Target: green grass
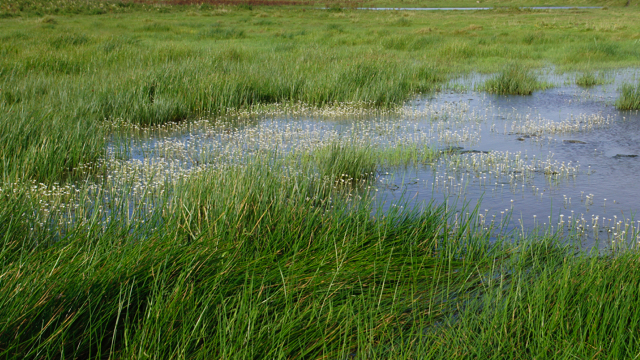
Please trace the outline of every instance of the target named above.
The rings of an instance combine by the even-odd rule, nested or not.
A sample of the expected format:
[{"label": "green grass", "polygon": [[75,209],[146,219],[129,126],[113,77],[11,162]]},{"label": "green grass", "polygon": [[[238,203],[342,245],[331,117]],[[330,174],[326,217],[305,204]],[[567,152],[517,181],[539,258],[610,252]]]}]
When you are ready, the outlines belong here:
[{"label": "green grass", "polygon": [[[105,119],[143,125],[160,124],[225,113],[229,109],[238,109],[266,103],[301,102],[316,106],[346,102],[366,102],[382,108],[397,106],[415,94],[437,90],[453,77],[474,70],[486,73],[499,72],[511,63],[527,69],[554,64],[559,70],[596,69],[637,65],[640,54],[634,44],[636,12],[629,9],[589,10],[554,12],[552,17],[546,12],[501,10],[493,12],[466,13],[368,12],[347,10],[338,12],[276,7],[221,7],[201,6],[171,7],[170,12],[147,11],[146,5],[105,3],[108,15],[68,15],[62,6],[57,14],[48,10],[40,15],[29,11],[30,6],[52,7],[45,2],[11,3],[7,6],[27,9],[2,20],[0,51],[0,117],[3,123],[20,123],[31,114],[46,112],[47,116],[35,116],[28,134],[9,126],[3,128],[0,169],[5,179],[28,178],[49,183],[74,178],[74,168],[100,159],[104,146],[100,129]],[[524,73],[517,70],[494,80],[486,90],[501,93],[528,93],[543,86]],[[54,148],[26,138],[46,139],[50,134],[48,124],[65,124],[53,132],[75,129],[75,140]],[[66,6],[100,6],[93,3],[68,2]],[[53,171],[42,164],[56,164]],[[83,119],[77,127],[74,119]]]},{"label": "green grass", "polygon": [[533,91],[541,89],[545,87],[530,70],[520,65],[511,64],[504,70],[492,78],[486,81],[480,88],[485,91],[502,95],[531,95]]},{"label": "green grass", "polygon": [[[332,11],[337,12],[356,7],[494,7],[504,11],[518,11],[519,6],[591,6],[620,7],[626,5],[627,0],[569,0],[553,3],[541,0],[483,0],[479,3],[472,0],[455,0],[451,1],[437,0],[411,0],[407,1],[387,0],[352,1],[340,1],[332,0],[323,2],[319,1],[276,1],[258,2],[250,0],[226,1],[211,0],[206,2],[188,1],[146,2],[142,3],[118,0],[112,0],[101,2],[89,2],[78,0],[67,0],[62,2],[51,0],[6,0],[0,7],[0,18],[14,17],[28,15],[90,15],[121,14],[141,11],[159,13],[169,13],[186,9],[193,11],[210,11],[220,7],[230,7],[245,10],[257,10],[265,6],[279,6],[296,5],[304,8],[327,7]],[[191,3],[191,6],[175,6],[181,3]],[[637,6],[632,1],[631,6]]]},{"label": "green grass", "polygon": [[[178,180],[154,181],[140,195],[133,195],[140,174],[133,172],[125,183],[110,186],[105,160],[108,142],[122,145],[116,157],[127,159],[129,142],[154,126],[220,116],[253,108],[297,104],[320,108],[345,104],[391,110],[417,94],[442,89],[450,78],[474,71],[498,75],[484,85],[489,92],[526,94],[544,87],[528,70],[553,65],[560,71],[598,71],[609,68],[638,66],[638,12],[635,7],[557,12],[505,9],[483,13],[428,13],[329,11],[300,8],[214,6],[11,0],[0,4],[0,336],[0,357],[33,359],[146,358],[210,359],[215,358],[394,358],[630,358],[640,353],[638,315],[640,270],[635,249],[607,255],[578,251],[548,234],[497,241],[470,216],[462,218],[445,204],[412,208],[407,200],[384,212],[370,192],[379,170],[427,164],[444,155],[424,143],[380,149],[357,139],[341,139],[312,151],[276,157],[261,153],[236,164],[199,172]],[[633,103],[638,87],[625,86],[618,104]],[[431,5],[468,6],[469,2],[439,2]],[[576,5],[618,3],[574,1]],[[343,180],[360,186],[339,186]],[[513,1],[509,5],[538,4]]]},{"label": "green grass", "polygon": [[[572,357],[585,358],[597,357],[612,358],[634,356],[640,340],[636,333],[637,314],[630,306],[638,295],[636,286],[638,266],[635,256],[629,254],[613,258],[592,257],[564,258],[553,255],[542,262],[543,266],[533,265],[535,276],[529,277],[519,272],[511,279],[499,279],[510,283],[508,290],[498,290],[485,300],[471,306],[469,310],[476,314],[452,325],[440,334],[447,350],[467,357],[508,358]],[[538,254],[531,257],[541,256],[545,252],[554,252],[552,248],[535,249]]]},{"label": "green grass", "polygon": [[624,84],[619,91],[620,91],[620,95],[615,104],[617,109],[622,110],[636,110],[640,109],[640,85]]},{"label": "green grass", "polygon": [[597,85],[598,85],[598,80],[594,74],[592,73],[584,73],[577,77],[576,80],[576,84],[583,87],[591,87]]},{"label": "green grass", "polygon": [[592,72],[584,72],[576,77],[576,81],[575,81],[578,86],[585,87],[590,87],[607,83],[607,79],[601,74],[597,75]]},{"label": "green grass", "polygon": [[355,145],[353,139],[350,143],[343,144],[340,142],[335,142],[331,144],[326,148],[316,152],[316,156],[320,174],[328,178],[333,181],[352,182],[357,183],[372,177],[377,167],[376,159],[372,155],[373,151],[368,145]]},{"label": "green grass", "polygon": [[[350,207],[347,200],[331,192],[331,183],[271,170],[284,164],[266,164],[257,159],[247,168],[204,174],[172,189],[174,196],[164,198],[164,206],[144,216],[149,225],[125,225],[115,217],[105,228],[97,224],[91,215],[71,233],[52,242],[54,234],[29,235],[9,220],[21,209],[4,210],[2,254],[3,294],[13,295],[2,298],[0,336],[3,356],[24,358],[57,356],[68,358],[105,356],[136,357],[146,354],[165,358],[257,357],[340,356],[355,352],[387,352],[375,344],[397,341],[396,335],[411,329],[415,332],[443,317],[453,295],[461,299],[477,279],[477,271],[491,264],[482,257],[495,252],[482,245],[465,251],[466,263],[460,251],[471,240],[462,235],[466,229],[452,230],[443,225],[444,208],[372,218],[367,207]],[[160,224],[166,232],[149,229]]]},{"label": "green grass", "polygon": [[[292,168],[289,161],[279,162],[258,156],[249,165],[202,173],[166,188],[171,194],[157,196],[156,208],[135,214],[130,222],[116,203],[104,200],[98,208],[109,209],[110,221],[103,223],[101,213],[87,211],[67,233],[47,226],[35,232],[16,215],[32,213],[29,198],[15,199],[0,211],[2,237],[0,350],[6,358],[133,358],[149,356],[159,358],[343,358],[453,358],[457,357],[522,358],[546,356],[624,358],[639,352],[637,306],[640,269],[635,251],[616,257],[592,255],[555,242],[548,234],[509,242],[490,242],[487,231],[445,209],[445,205],[391,210],[384,215],[371,211],[372,199],[360,191],[361,201],[333,187],[334,181],[313,174],[313,166]],[[128,189],[121,189],[118,194],[126,201]]]}]

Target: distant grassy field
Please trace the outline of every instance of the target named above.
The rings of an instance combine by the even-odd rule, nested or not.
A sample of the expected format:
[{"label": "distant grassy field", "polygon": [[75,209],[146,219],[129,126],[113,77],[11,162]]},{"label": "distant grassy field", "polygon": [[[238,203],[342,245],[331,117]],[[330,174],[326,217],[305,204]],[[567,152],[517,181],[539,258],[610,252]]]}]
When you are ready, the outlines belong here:
[{"label": "distant grassy field", "polygon": [[340,8],[375,7],[506,7],[533,6],[590,6],[637,7],[637,1],[619,0],[568,0],[551,2],[543,0],[404,0],[327,0],[323,1],[313,0],[167,0],[163,1],[155,0],[128,1],[116,0],[105,1],[61,0],[6,0],[0,7],[0,14],[6,17],[30,14],[41,15],[45,14],[98,15],[109,13],[129,13],[139,11],[151,11],[168,12],[190,10],[184,8],[190,6],[202,7],[233,6],[240,6],[244,8],[272,6],[283,8],[291,7],[300,8],[316,8],[321,7]]},{"label": "distant grassy field", "polygon": [[[145,129],[205,118],[214,121],[225,114],[275,104],[315,108],[356,107],[379,112],[395,108],[413,96],[442,89],[449,79],[472,72],[499,73],[482,88],[490,92],[527,94],[547,85],[536,80],[535,69],[553,67],[556,71],[586,74],[577,81],[585,87],[599,83],[594,71],[640,65],[640,12],[635,1],[571,1],[556,5],[603,5],[606,9],[547,11],[519,10],[517,6],[544,4],[538,1],[460,1],[283,3],[279,6],[199,4],[9,0],[0,7],[0,357],[39,359],[101,359],[326,358],[330,359],[417,358],[630,358],[640,353],[640,268],[636,250],[604,255],[577,250],[546,233],[515,241],[490,240],[490,230],[476,222],[475,212],[463,220],[444,205],[376,211],[368,184],[383,160],[393,164],[423,164],[441,154],[428,149],[407,149],[384,153],[357,142],[337,143],[280,159],[257,153],[237,166],[223,166],[140,190],[134,187],[140,173],[111,188],[104,164],[109,143],[125,144]],[[341,9],[352,6],[505,6],[497,10],[472,12],[378,12]],[[637,104],[637,87],[626,87],[627,104]]]}]

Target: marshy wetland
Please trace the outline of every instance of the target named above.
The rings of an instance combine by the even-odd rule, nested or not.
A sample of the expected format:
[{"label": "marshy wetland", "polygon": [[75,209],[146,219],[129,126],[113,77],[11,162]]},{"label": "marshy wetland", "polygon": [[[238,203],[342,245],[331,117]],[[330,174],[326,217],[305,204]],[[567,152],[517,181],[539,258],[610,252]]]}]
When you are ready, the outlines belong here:
[{"label": "marshy wetland", "polygon": [[[640,184],[637,180],[639,155],[637,125],[640,118],[636,112],[616,110],[617,90],[627,79],[637,77],[634,71],[610,71],[605,84],[587,88],[574,84],[580,75],[557,76],[547,75],[550,89],[527,96],[488,94],[474,90],[486,81],[486,76],[464,77],[451,82],[442,91],[430,96],[419,96],[396,108],[384,110],[363,108],[364,104],[344,104],[319,109],[299,104],[274,106],[231,115],[227,119],[214,121],[208,119],[156,129],[144,129],[132,138],[127,135],[116,135],[109,148],[110,176],[120,182],[132,181],[124,174],[136,173],[134,195],[169,179],[220,167],[247,163],[256,153],[275,158],[305,159],[334,145],[361,148],[377,161],[370,178],[363,187],[376,193],[376,203],[386,210],[410,199],[412,206],[431,202],[457,204],[468,216],[476,206],[481,208],[475,220],[500,231],[496,236],[524,236],[533,231],[543,230],[578,237],[586,248],[596,245],[600,248],[637,246],[640,240],[635,215],[638,209],[632,200],[640,191]],[[339,179],[340,185],[350,179]]]},{"label": "marshy wetland", "polygon": [[60,2],[11,0],[0,6],[0,326],[0,354],[6,358],[61,359],[92,358],[327,358],[331,359],[412,358],[631,358],[640,354],[640,220],[636,198],[640,193],[640,48],[637,4],[611,1],[578,1],[550,5],[598,8],[530,9],[539,2],[371,2],[369,7],[501,6],[492,10],[426,12],[349,10],[340,4],[189,4],[185,2]]}]

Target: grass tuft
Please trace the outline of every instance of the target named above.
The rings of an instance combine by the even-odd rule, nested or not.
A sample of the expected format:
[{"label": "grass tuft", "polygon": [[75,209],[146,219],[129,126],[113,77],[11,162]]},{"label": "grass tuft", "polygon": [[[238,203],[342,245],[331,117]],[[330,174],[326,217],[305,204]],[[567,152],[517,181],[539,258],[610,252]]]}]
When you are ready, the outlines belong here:
[{"label": "grass tuft", "polygon": [[48,15],[37,20],[38,23],[47,24],[56,24],[58,23],[55,17]]},{"label": "grass tuft", "polygon": [[70,47],[83,45],[89,42],[89,38],[83,34],[69,34],[65,35],[62,35],[56,38],[52,39],[51,46],[56,49],[60,49],[64,47],[70,46]]},{"label": "grass tuft", "polygon": [[640,84],[633,85],[631,84],[624,84],[620,89],[620,95],[615,104],[617,109],[622,110],[636,110],[640,109]]},{"label": "grass tuft", "polygon": [[200,31],[198,35],[200,39],[215,39],[219,40],[234,39],[240,39],[245,37],[245,34],[243,30],[239,30],[231,28],[232,29],[223,29],[219,27],[212,27],[205,30]]},{"label": "grass tuft", "polygon": [[352,142],[350,143],[343,143],[335,142],[331,144],[317,153],[318,166],[320,174],[325,177],[328,177],[331,181],[358,182],[371,177],[376,170],[377,166],[375,159],[372,157],[373,151],[370,146],[357,145]]},{"label": "grass tuft", "polygon": [[532,71],[521,65],[511,64],[498,75],[488,80],[483,84],[482,89],[490,93],[494,93],[502,95],[531,95],[534,91],[543,87],[543,86],[532,72]]},{"label": "grass tuft", "polygon": [[583,72],[580,76],[576,77],[576,85],[583,87],[590,87],[598,85],[602,85],[606,83],[606,79],[601,75],[597,75],[592,72]]}]

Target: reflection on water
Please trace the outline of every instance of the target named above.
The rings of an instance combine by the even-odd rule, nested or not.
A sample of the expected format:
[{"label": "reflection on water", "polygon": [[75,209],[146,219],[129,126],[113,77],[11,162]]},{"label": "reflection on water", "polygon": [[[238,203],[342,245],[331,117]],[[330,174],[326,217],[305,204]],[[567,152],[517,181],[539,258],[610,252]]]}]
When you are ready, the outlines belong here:
[{"label": "reflection on water", "polygon": [[[585,246],[609,246],[618,242],[640,242],[639,223],[635,218],[640,205],[636,199],[640,192],[640,117],[637,112],[619,112],[613,106],[619,85],[636,77],[633,71],[610,74],[609,84],[586,89],[571,84],[572,76],[547,75],[548,80],[560,86],[528,96],[498,96],[466,90],[484,78],[477,76],[460,80],[451,85],[455,90],[415,99],[401,109],[383,113],[338,111],[328,115],[307,110],[267,114],[238,126],[203,121],[156,136],[146,135],[131,141],[126,158],[118,162],[122,166],[154,169],[153,179],[180,173],[187,177],[191,172],[242,162],[248,154],[271,153],[281,156],[303,151],[311,151],[334,141],[349,139],[383,148],[399,148],[415,144],[433,149],[448,149],[438,160],[410,168],[382,167],[376,180],[380,203],[388,209],[402,199],[410,199],[410,205],[446,201],[461,208],[466,205],[469,212],[478,205],[478,220],[489,226],[492,221],[525,233],[537,226],[566,232],[570,226],[581,235]],[[149,185],[141,178],[139,188]]]}]

